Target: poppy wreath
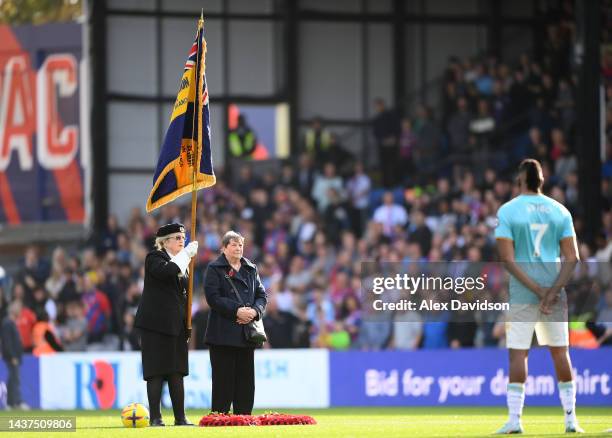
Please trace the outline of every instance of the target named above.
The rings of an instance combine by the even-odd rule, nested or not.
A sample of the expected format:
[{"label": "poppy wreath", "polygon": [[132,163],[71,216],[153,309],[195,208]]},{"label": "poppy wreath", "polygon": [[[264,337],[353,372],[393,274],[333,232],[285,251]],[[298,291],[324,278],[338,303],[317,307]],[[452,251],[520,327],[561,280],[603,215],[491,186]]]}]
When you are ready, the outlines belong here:
[{"label": "poppy wreath", "polygon": [[235,415],[225,414],[211,413],[204,416],[200,419],[199,426],[204,427],[231,426],[245,426],[260,425],[256,417],[249,415]]},{"label": "poppy wreath", "polygon": [[273,412],[264,414],[257,417],[261,425],[312,425],[317,424],[315,420],[311,417],[306,415],[294,415]]},{"label": "poppy wreath", "polygon": [[270,412],[259,416],[210,413],[204,416],[200,419],[199,426],[204,427],[233,426],[278,425],[312,425],[317,424],[313,417],[305,415],[297,415],[283,414],[274,412]]}]

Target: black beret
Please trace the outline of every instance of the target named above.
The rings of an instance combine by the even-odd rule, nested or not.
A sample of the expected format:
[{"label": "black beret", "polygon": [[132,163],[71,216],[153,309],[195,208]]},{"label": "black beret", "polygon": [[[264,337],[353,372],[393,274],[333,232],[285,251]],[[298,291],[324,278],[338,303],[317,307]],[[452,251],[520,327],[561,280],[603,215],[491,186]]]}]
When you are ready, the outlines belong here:
[{"label": "black beret", "polygon": [[156,233],[156,237],[163,237],[171,234],[178,233],[185,233],[185,228],[183,224],[177,223],[170,223],[172,224],[167,224],[160,227]]}]

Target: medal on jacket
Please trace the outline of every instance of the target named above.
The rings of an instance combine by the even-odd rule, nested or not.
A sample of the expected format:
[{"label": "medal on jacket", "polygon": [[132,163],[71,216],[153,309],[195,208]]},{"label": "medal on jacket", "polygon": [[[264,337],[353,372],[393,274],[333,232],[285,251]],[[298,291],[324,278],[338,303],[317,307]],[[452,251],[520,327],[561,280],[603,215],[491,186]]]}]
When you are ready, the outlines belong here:
[{"label": "medal on jacket", "polygon": [[188,298],[187,297],[187,290],[186,286],[188,283],[189,279],[188,275],[184,275],[186,276],[182,276],[179,280],[183,290],[182,293],[184,299]]}]

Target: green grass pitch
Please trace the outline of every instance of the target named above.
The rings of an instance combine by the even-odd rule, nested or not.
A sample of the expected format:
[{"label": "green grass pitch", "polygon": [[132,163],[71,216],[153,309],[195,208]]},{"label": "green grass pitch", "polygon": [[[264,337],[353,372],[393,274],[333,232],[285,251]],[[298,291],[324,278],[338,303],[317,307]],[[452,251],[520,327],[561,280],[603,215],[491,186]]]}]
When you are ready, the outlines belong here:
[{"label": "green grass pitch", "polygon": [[[489,435],[506,421],[506,409],[502,407],[463,407],[459,408],[445,407],[389,407],[385,408],[335,408],[315,410],[278,410],[287,413],[307,414],[314,417],[318,424],[311,426],[276,426],[203,428],[195,427],[174,427],[172,412],[164,409],[163,416],[167,426],[163,428],[127,429],[122,426],[119,411],[51,411],[1,412],[0,417],[46,416],[77,416],[77,433],[50,433],[50,436],[99,438],[120,437],[239,437],[282,437],[379,438],[402,437],[469,437]],[[568,436],[563,433],[563,415],[560,407],[525,407],[523,419],[526,436]],[[607,429],[612,428],[612,407],[582,407],[577,408],[579,421],[589,436],[603,436],[612,437],[612,433],[603,433]],[[200,410],[189,410],[188,418],[196,424],[204,412]],[[0,435],[8,436],[9,432],[4,432]]]}]

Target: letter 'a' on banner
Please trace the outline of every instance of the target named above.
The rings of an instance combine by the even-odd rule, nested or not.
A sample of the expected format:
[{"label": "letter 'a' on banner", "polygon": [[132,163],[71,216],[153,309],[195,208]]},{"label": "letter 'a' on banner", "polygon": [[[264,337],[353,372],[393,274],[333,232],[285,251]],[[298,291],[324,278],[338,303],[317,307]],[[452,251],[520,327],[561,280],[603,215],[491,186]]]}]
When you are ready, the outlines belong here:
[{"label": "letter 'a' on banner", "polygon": [[214,185],[216,181],[212,161],[209,101],[205,72],[206,42],[203,35],[203,18],[201,17],[198,24],[195,40],[189,52],[168,128],[162,146],[153,181],[153,187],[146,202],[146,210],[149,212],[170,202],[184,194]]}]

